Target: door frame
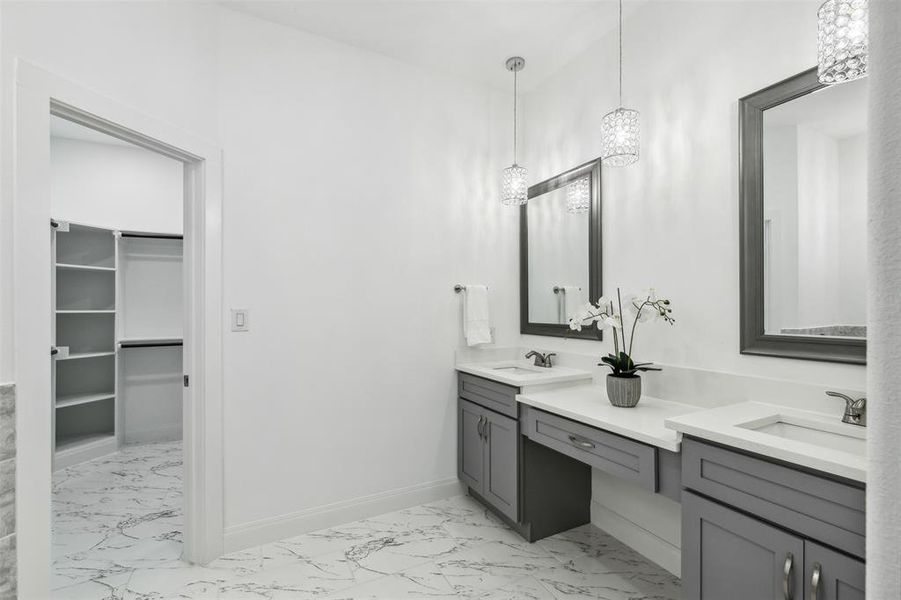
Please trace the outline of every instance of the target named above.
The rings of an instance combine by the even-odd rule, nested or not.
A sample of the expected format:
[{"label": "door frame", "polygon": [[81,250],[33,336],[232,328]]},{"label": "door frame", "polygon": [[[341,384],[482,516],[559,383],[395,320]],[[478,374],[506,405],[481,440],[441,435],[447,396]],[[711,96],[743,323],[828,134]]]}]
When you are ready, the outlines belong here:
[{"label": "door frame", "polygon": [[183,356],[185,374],[190,375],[190,386],[184,389],[184,559],[205,564],[222,554],[224,537],[222,398],[222,151],[214,144],[17,58],[15,67],[12,156],[14,369],[17,392],[17,473],[16,480],[18,589],[22,598],[45,598],[50,596],[51,548],[52,404],[50,400],[51,359],[50,232],[50,115],[58,115],[184,162],[185,176],[184,219],[185,323]]}]

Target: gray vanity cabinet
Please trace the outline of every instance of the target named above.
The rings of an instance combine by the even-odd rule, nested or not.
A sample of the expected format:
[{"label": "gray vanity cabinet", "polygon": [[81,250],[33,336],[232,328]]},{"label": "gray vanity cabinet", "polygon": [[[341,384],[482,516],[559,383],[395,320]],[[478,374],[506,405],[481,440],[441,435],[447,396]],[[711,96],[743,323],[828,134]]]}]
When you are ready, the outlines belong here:
[{"label": "gray vanity cabinet", "polygon": [[793,600],[863,600],[865,581],[865,490],[861,485],[686,437],[683,441],[682,548],[683,597],[687,600]]},{"label": "gray vanity cabinet", "polygon": [[474,492],[498,511],[514,522],[518,521],[519,514],[518,421],[461,398],[458,410],[458,473],[461,480]]},{"label": "gray vanity cabinet", "polygon": [[802,562],[804,554],[804,544],[802,539],[733,510],[707,500],[687,491],[682,497],[683,551],[691,555],[683,563],[683,596],[689,600],[789,600],[800,595],[803,588]]},{"label": "gray vanity cabinet", "polygon": [[865,563],[807,540],[805,544],[805,600],[865,600]]}]

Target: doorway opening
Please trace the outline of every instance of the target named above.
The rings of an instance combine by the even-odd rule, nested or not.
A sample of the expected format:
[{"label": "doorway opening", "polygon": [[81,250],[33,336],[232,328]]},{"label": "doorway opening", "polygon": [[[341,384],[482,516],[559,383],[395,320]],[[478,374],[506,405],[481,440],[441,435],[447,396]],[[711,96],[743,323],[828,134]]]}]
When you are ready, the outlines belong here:
[{"label": "doorway opening", "polygon": [[[90,306],[113,306],[114,319],[94,330],[106,333],[77,338],[75,322],[57,327],[56,302],[75,310],[89,303],[74,296],[58,296],[53,284],[57,260],[51,224],[54,217],[51,154],[51,120],[56,117],[181,163],[183,246],[180,302],[182,307],[182,368],[181,417],[183,459],[181,557],[188,562],[206,564],[222,554],[224,531],[222,422],[222,329],[221,150],[207,140],[19,59],[14,65],[15,93],[10,169],[12,186],[12,333],[13,379],[16,385],[16,565],[19,597],[38,598],[55,597],[50,590],[61,583],[53,578],[53,472],[66,461],[91,459],[90,452],[109,452],[114,440],[137,439],[126,425],[142,422],[142,416],[127,409],[116,411],[117,398],[92,399],[96,413],[71,419],[56,435],[56,376],[66,379],[66,399],[97,390],[97,394],[120,395],[117,364],[111,390],[108,369],[82,367],[60,375],[52,351],[60,352],[56,333],[69,332],[69,353],[91,354],[92,346],[107,356],[82,357],[62,362],[85,365],[93,358],[123,357],[129,368],[142,361],[128,357],[155,350],[150,347],[121,348],[118,343],[143,334],[140,327],[119,331],[115,322],[116,299],[125,297],[141,286],[118,291],[115,270],[74,268],[68,271],[92,272],[79,281],[69,272],[70,290],[80,290],[90,297]],[[83,232],[121,226],[105,223],[83,223]],[[89,243],[76,266],[91,266]],[[164,238],[132,238],[129,243],[139,242],[166,243]],[[91,445],[81,444],[82,456],[74,457],[77,439],[85,443],[92,435]],[[165,226],[139,226],[153,233],[167,233]],[[140,391],[124,391],[124,398],[140,399]],[[106,387],[89,388],[88,382],[106,382]],[[69,452],[57,458],[56,443]],[[144,299],[160,290],[142,291]],[[151,335],[162,337],[170,334],[161,330]],[[134,229],[116,229],[121,235]],[[122,248],[132,255],[143,252]]]},{"label": "doorway opening", "polygon": [[[183,361],[184,325],[187,319],[184,289],[184,162],[52,114],[50,118],[51,256],[52,408],[53,443],[52,508],[52,595],[61,597],[103,589],[110,575],[127,578],[131,569],[180,561],[183,553]],[[129,563],[129,554],[141,557]]]}]

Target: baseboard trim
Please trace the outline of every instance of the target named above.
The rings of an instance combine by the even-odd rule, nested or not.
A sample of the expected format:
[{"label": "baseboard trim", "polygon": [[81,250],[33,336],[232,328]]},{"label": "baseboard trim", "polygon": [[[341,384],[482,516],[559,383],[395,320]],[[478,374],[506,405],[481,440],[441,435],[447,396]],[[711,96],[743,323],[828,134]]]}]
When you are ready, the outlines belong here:
[{"label": "baseboard trim", "polygon": [[130,445],[160,442],[167,442],[183,440],[183,428],[182,423],[179,423],[148,429],[125,431],[123,438],[123,445]]},{"label": "baseboard trim", "polygon": [[591,520],[593,524],[676,576],[681,577],[681,549],[607,507],[593,500],[591,504]]},{"label": "baseboard trim", "polygon": [[224,551],[228,553],[298,535],[414,506],[424,503],[464,494],[464,487],[456,477],[378,493],[273,517],[225,527]]}]

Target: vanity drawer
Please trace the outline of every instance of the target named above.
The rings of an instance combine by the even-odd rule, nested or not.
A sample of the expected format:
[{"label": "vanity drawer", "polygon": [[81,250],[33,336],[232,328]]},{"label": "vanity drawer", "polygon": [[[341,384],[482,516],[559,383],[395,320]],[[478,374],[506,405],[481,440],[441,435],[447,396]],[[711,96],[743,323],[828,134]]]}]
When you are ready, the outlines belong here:
[{"label": "vanity drawer", "polygon": [[519,391],[519,388],[506,385],[464,373],[459,373],[458,384],[458,396],[515,419],[518,417],[517,404],[515,397]]},{"label": "vanity drawer", "polygon": [[860,557],[865,555],[865,490],[853,485],[788,466],[705,443],[687,437],[682,444],[682,470],[683,486],[753,514],[770,522]]},{"label": "vanity drawer", "polygon": [[634,482],[653,492],[657,492],[656,463],[657,456],[656,448],[546,412],[527,406],[523,406],[523,433],[535,442],[541,444],[612,475]]}]

